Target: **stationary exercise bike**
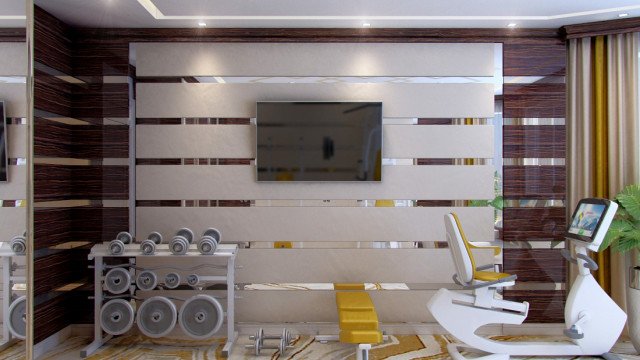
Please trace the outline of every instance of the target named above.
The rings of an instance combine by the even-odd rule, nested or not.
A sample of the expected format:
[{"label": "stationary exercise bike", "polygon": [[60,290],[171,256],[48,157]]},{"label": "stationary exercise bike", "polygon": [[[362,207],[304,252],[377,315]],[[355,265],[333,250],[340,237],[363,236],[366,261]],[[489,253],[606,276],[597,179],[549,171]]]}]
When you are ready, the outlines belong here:
[{"label": "stationary exercise bike", "polygon": [[[447,240],[452,253],[456,269],[453,280],[467,290],[472,290],[472,294],[440,289],[428,302],[427,307],[438,322],[451,334],[462,342],[449,344],[447,349],[454,360],[465,360],[459,348],[477,349],[490,354],[476,359],[497,360],[508,360],[510,355],[527,356],[573,356],[590,355],[601,356],[607,359],[618,359],[615,355],[608,353],[618,338],[628,317],[602,289],[591,274],[590,270],[595,270],[599,267],[588,255],[588,251],[597,252],[617,209],[617,203],[601,199],[582,199],[573,214],[565,236],[575,250],[575,256],[563,249],[563,256],[570,262],[578,265],[579,273],[568,295],[565,310],[565,334],[570,342],[512,342],[496,341],[476,335],[476,329],[488,324],[521,324],[528,315],[529,304],[503,300],[495,297],[497,289],[515,285],[516,275],[488,271],[493,265],[476,267],[471,249],[479,247],[468,241],[455,214],[445,215]],[[500,248],[490,246],[499,254]]]}]

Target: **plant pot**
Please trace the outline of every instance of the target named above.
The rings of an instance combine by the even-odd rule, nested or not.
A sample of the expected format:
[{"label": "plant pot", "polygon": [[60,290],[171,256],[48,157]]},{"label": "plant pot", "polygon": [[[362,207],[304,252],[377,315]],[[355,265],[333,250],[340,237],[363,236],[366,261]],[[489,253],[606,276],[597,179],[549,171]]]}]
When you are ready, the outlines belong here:
[{"label": "plant pot", "polygon": [[638,353],[640,353],[640,267],[631,267],[629,274],[629,287],[627,293],[627,310],[629,334],[631,342]]}]

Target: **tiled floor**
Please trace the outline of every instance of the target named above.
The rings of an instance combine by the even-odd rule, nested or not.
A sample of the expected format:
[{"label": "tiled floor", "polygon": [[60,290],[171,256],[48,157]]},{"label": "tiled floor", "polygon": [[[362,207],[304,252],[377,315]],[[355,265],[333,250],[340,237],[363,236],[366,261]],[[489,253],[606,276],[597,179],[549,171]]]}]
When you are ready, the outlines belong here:
[{"label": "tiled floor", "polygon": [[[209,341],[201,341],[166,339],[151,339],[137,335],[129,335],[113,339],[88,359],[94,360],[111,359],[132,359],[139,360],[156,359],[168,360],[187,359],[208,360],[221,358],[221,351],[224,339],[216,339]],[[264,350],[260,356],[256,357],[251,349],[244,348],[250,342],[246,336],[242,336],[234,347],[230,359],[289,359],[302,360],[325,359],[339,359],[350,360],[355,359],[355,345],[335,343],[322,344],[307,336],[299,337],[292,348],[283,356],[272,350]],[[391,336],[388,342],[375,346],[370,355],[370,359],[406,360],[411,359],[449,359],[445,345],[452,340],[447,336],[426,336],[404,335],[402,336]],[[91,341],[86,337],[73,337],[52,351],[48,352],[44,359],[67,360],[79,358],[80,350]],[[629,342],[618,343],[614,349],[623,359],[640,360]],[[542,341],[558,341],[558,337],[509,337],[509,340]],[[580,359],[590,359],[590,357],[583,357]]]}]

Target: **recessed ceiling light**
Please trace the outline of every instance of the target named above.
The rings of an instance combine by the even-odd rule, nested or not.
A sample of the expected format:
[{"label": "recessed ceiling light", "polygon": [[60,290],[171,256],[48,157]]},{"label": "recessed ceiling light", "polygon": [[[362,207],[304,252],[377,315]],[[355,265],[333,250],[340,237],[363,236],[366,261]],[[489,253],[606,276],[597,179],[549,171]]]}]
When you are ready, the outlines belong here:
[{"label": "recessed ceiling light", "polygon": [[620,13],[618,16],[621,18],[629,16],[629,14],[627,13]]},{"label": "recessed ceiling light", "polygon": [[201,21],[201,22],[198,23],[198,26],[202,27],[206,27],[207,25],[206,23]]},{"label": "recessed ceiling light", "polygon": [[366,22],[361,25],[364,27],[371,27],[371,24]]},{"label": "recessed ceiling light", "polygon": [[510,28],[514,28],[518,25],[515,23],[510,23],[506,26]]}]

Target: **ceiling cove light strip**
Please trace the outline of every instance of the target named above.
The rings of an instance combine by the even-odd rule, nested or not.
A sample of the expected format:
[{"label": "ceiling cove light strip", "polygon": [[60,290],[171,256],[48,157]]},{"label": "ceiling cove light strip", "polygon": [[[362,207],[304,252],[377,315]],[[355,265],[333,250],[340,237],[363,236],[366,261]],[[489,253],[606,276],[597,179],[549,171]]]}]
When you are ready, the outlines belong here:
[{"label": "ceiling cove light strip", "polygon": [[232,16],[223,15],[219,16],[209,15],[178,16],[164,15],[152,0],[137,0],[139,4],[145,8],[155,19],[160,20],[344,20],[371,21],[376,20],[380,21],[409,20],[414,20],[455,21],[484,20],[488,21],[495,20],[506,20],[510,21],[521,20],[530,20],[545,21],[585,16],[591,15],[621,12],[626,11],[640,9],[640,5],[632,5],[628,6],[602,9],[545,16],[350,16],[307,16],[303,15],[281,16]]},{"label": "ceiling cove light strip", "polygon": [[22,15],[0,15],[0,20],[26,20],[26,16]]}]

